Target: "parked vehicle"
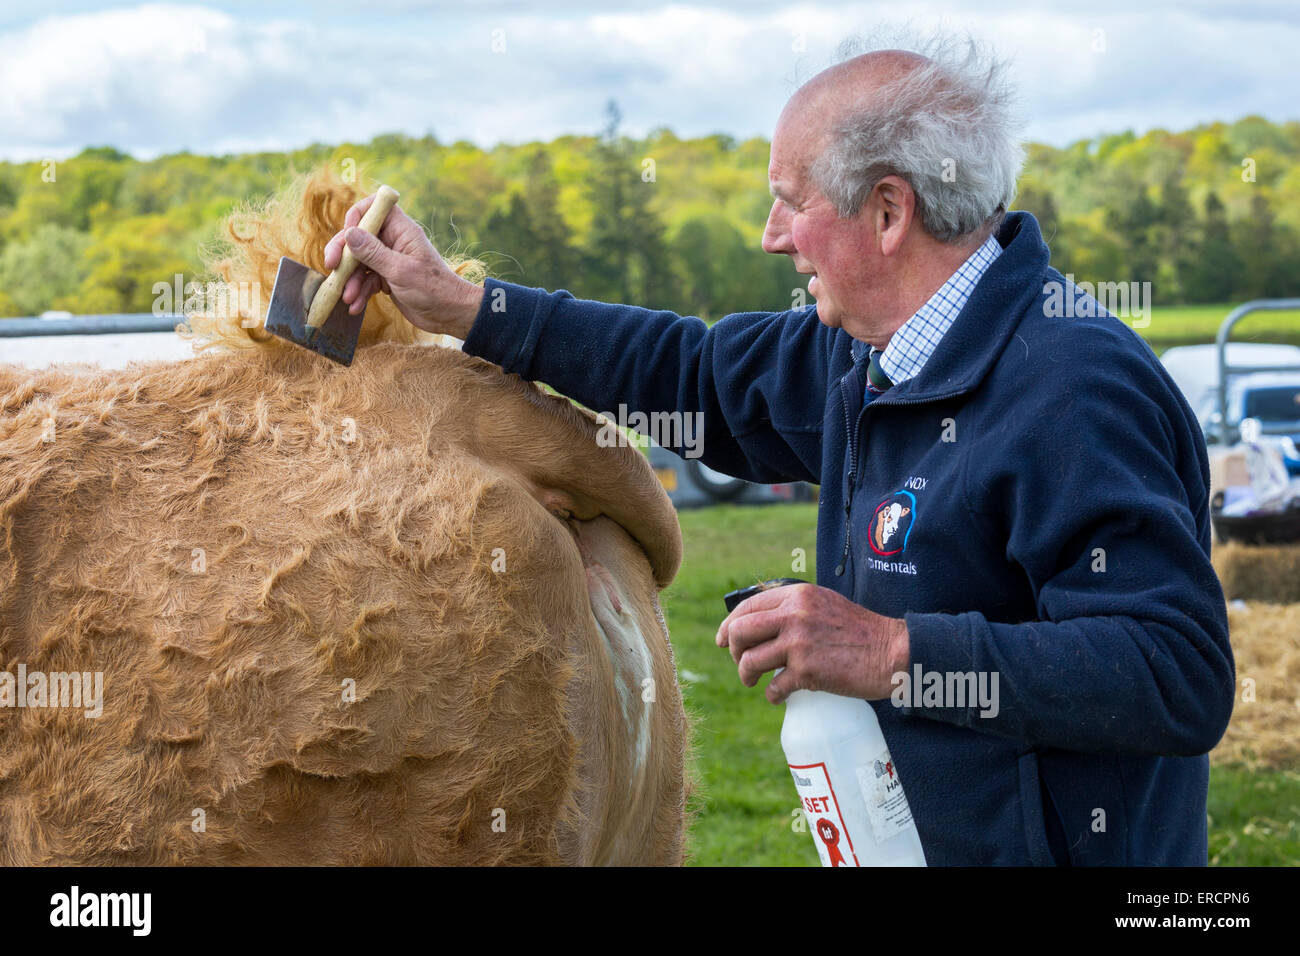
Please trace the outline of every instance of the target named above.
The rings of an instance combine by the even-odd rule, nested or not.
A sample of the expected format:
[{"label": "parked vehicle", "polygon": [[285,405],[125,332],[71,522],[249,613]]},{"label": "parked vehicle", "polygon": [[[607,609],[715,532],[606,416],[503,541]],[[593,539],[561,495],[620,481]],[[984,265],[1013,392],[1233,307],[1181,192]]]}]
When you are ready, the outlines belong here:
[{"label": "parked vehicle", "polygon": [[1229,342],[1233,327],[1250,313],[1264,311],[1300,311],[1300,298],[1249,301],[1233,310],[1220,326],[1215,344],[1170,349],[1161,358],[1196,414],[1210,446],[1211,514],[1216,540],[1258,544],[1300,540],[1300,418],[1300,348],[1287,344]]},{"label": "parked vehicle", "polygon": [[[1227,430],[1230,444],[1240,440],[1240,424],[1246,417],[1260,421],[1261,434],[1287,436],[1300,443],[1300,346],[1254,343],[1227,343],[1226,362],[1236,369],[1296,365],[1296,372],[1252,371],[1234,375],[1227,384]],[[1161,360],[1193,409],[1210,444],[1222,444],[1222,431],[1219,408],[1219,351],[1216,345],[1175,346],[1165,352]]]},{"label": "parked vehicle", "polygon": [[649,461],[676,508],[698,507],[727,502],[750,504],[807,501],[815,500],[816,494],[813,486],[803,482],[760,484],[732,477],[713,470],[696,459],[684,459],[652,442],[648,450]]}]

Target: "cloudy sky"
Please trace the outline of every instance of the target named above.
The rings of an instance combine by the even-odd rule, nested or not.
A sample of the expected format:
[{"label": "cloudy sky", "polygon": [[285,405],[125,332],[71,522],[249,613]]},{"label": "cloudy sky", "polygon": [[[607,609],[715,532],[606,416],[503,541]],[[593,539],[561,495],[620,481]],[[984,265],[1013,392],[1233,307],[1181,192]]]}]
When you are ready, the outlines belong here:
[{"label": "cloudy sky", "polygon": [[379,132],[433,133],[444,141],[517,142],[599,130],[605,101],[617,98],[631,134],[667,125],[681,135],[768,136],[782,104],[798,83],[831,62],[836,44],[850,34],[869,36],[882,25],[971,31],[1013,61],[1028,138],[1058,144],[1124,129],[1175,128],[1258,113],[1275,120],[1300,119],[1300,0],[953,0],[911,3],[739,0],[660,4],[652,0],[472,0],[382,0],[273,3],[250,0],[155,4],[0,0],[0,159],[64,157],[88,145],[114,145],[142,158],[184,149],[206,153],[290,148],[316,141],[364,140]]}]

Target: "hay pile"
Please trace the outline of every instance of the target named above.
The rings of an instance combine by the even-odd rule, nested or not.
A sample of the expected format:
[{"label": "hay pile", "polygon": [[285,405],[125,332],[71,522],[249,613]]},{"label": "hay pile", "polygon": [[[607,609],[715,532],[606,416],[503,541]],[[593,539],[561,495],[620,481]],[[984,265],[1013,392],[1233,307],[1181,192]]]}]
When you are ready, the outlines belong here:
[{"label": "hay pile", "polygon": [[[1300,604],[1276,604],[1252,602],[1243,607],[1229,608],[1230,635],[1236,661],[1237,681],[1236,702],[1229,727],[1222,741],[1211,753],[1211,762],[1243,764],[1250,767],[1300,767]],[[1253,680],[1253,692],[1248,692],[1245,680]]]},{"label": "hay pile", "polygon": [[1213,551],[1213,563],[1228,600],[1262,601],[1277,604],[1300,603],[1300,545],[1280,545],[1268,546],[1246,545],[1235,543],[1215,544]]}]

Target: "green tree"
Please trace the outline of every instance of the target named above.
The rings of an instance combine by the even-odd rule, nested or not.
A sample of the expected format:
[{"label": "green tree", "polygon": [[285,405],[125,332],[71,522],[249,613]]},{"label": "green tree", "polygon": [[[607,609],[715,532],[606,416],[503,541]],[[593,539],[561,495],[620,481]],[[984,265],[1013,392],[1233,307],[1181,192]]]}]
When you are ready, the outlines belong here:
[{"label": "green tree", "polygon": [[0,289],[4,289],[10,302],[11,315],[36,315],[55,307],[55,303],[78,289],[84,280],[87,270],[82,257],[92,241],[88,235],[65,226],[46,224],[37,227],[29,238],[8,244],[0,256]]},{"label": "green tree", "polygon": [[1221,303],[1230,301],[1242,280],[1242,260],[1231,240],[1225,207],[1215,192],[1211,191],[1206,198],[1204,206],[1204,217],[1200,225],[1200,236],[1192,254],[1186,256],[1180,267],[1184,277],[1184,287],[1188,301],[1202,303]]},{"label": "green tree", "polygon": [[528,171],[523,194],[530,217],[537,248],[530,256],[535,283],[552,289],[566,286],[576,281],[578,257],[572,238],[572,232],[559,207],[559,187],[549,155],[545,149],[537,148],[529,160]]},{"label": "green tree", "polygon": [[1283,297],[1300,293],[1300,281],[1296,280],[1297,243],[1294,234],[1276,224],[1274,212],[1263,193],[1258,190],[1252,197],[1249,215],[1235,222],[1231,230],[1232,241],[1241,258],[1242,264],[1241,274],[1242,280],[1238,295],[1246,298]]},{"label": "green tree", "polygon": [[510,257],[493,266],[503,278],[509,278],[513,271],[521,282],[551,289],[564,287],[578,280],[577,253],[571,242],[571,232],[558,207],[558,188],[549,159],[544,150],[539,149],[527,160],[527,173],[522,191],[513,192],[504,208],[499,209],[490,216],[481,234],[483,253],[499,253]]},{"label": "green tree", "polygon": [[542,285],[534,279],[529,264],[540,245],[523,194],[513,191],[506,206],[494,212],[488,219],[480,234],[481,246],[480,254],[495,274],[501,278],[528,284]]},{"label": "green tree", "polygon": [[662,306],[674,297],[673,277],[669,264],[662,222],[651,208],[650,203],[656,183],[643,178],[641,166],[628,141],[617,133],[622,114],[612,99],[606,107],[607,124],[596,148],[596,171],[591,184],[589,196],[595,210],[590,239],[584,251],[585,278],[594,296],[650,306]]},{"label": "green tree", "polygon": [[1159,220],[1159,209],[1149,196],[1144,184],[1129,180],[1117,202],[1106,209],[1106,222],[1108,228],[1125,250],[1126,275],[1095,276],[1094,281],[1122,281],[1155,282],[1158,278],[1160,252],[1156,230]]},{"label": "green tree", "polygon": [[[56,164],[0,162],[0,255],[22,264],[45,248],[41,266],[11,265],[4,309],[31,313],[66,301],[75,311],[149,305],[148,290],[177,266],[192,271],[198,240],[212,234],[235,203],[267,196],[293,174],[352,161],[363,185],[385,180],[401,190],[403,208],[432,231],[439,248],[451,254],[501,253],[493,264],[503,276],[550,288],[713,316],[740,310],[787,310],[803,285],[786,258],[764,255],[758,245],[769,205],[766,170],[771,146],[757,136],[740,143],[724,134],[684,139],[662,128],[639,140],[620,135],[621,116],[611,102],[601,136],[563,135],[546,143],[502,144],[486,149],[472,143],[384,133],[367,143],[315,144],[286,152],[210,157],[182,152],[142,162],[110,147],[93,147]],[[1060,270],[1093,281],[1152,281],[1162,302],[1296,294],[1300,253],[1300,123],[1248,118],[1181,131],[1122,131],[1057,148],[1030,143],[1016,207],[1035,213]],[[82,256],[49,253],[52,242],[70,243],[70,232],[81,237]],[[657,176],[642,178],[642,159],[653,157]]]},{"label": "green tree", "polygon": [[756,310],[762,308],[753,298],[762,288],[753,281],[758,277],[753,254],[747,247],[739,231],[723,217],[715,214],[691,218],[683,225],[669,246],[681,279],[676,308],[707,318],[717,318],[730,312]]},{"label": "green tree", "polygon": [[79,288],[56,300],[53,307],[86,314],[113,313],[140,313],[152,311],[156,295],[153,290],[156,283],[174,284],[176,275],[182,276],[182,284],[198,279],[200,275],[196,252],[191,249],[189,259],[182,255],[176,231],[165,216],[124,218],[95,239],[87,249],[84,258],[85,276]]},{"label": "green tree", "polygon": [[1195,254],[1198,235],[1196,218],[1186,190],[1181,180],[1181,168],[1176,168],[1168,172],[1161,188],[1157,220],[1152,230],[1153,242],[1156,248],[1158,281],[1156,287],[1164,302],[1181,302],[1186,300],[1184,285],[1186,272],[1195,267],[1192,258]]},{"label": "green tree", "polygon": [[1021,187],[1013,204],[1014,209],[1026,211],[1032,214],[1038,222],[1043,236],[1049,247],[1053,266],[1065,273],[1071,268],[1068,235],[1054,197],[1050,191],[1037,185],[1027,185]]}]

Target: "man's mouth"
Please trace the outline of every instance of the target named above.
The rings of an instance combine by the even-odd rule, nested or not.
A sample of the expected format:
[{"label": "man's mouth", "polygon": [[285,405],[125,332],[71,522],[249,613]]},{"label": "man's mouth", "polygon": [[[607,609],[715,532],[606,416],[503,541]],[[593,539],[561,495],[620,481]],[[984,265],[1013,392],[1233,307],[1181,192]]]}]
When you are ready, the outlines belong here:
[{"label": "man's mouth", "polygon": [[814,285],[819,284],[818,279],[818,272],[811,270],[804,270],[796,268],[796,272],[803,275],[808,275],[810,278],[807,286],[809,293],[816,295]]}]

